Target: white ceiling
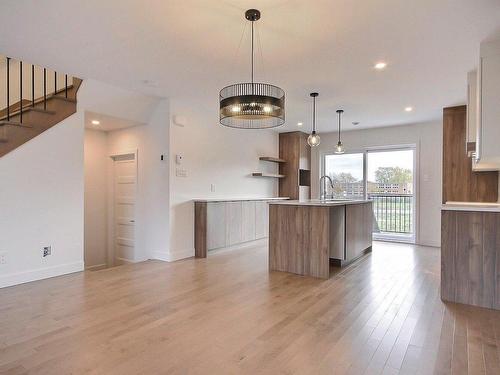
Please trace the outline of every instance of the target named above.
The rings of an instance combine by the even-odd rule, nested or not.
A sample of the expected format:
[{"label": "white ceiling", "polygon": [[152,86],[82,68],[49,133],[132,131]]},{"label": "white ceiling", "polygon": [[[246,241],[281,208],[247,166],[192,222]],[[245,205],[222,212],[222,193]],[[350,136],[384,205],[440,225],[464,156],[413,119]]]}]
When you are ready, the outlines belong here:
[{"label": "white ceiling", "polygon": [[[145,123],[135,121],[127,119],[106,115],[101,113],[97,113],[89,111],[85,111],[84,118],[85,128],[107,132],[117,130],[123,129],[131,127],[145,125]],[[92,121],[98,121],[100,124],[93,124]]]},{"label": "white ceiling", "polygon": [[[247,8],[256,7],[262,11],[262,18],[258,24],[264,60],[257,52],[256,79],[281,86],[287,92],[287,125],[280,130],[296,129],[297,121],[304,121],[304,131],[310,127],[310,91],[318,91],[318,122],[320,131],[335,131],[335,110],[341,106],[345,111],[345,124],[360,120],[360,127],[382,126],[440,119],[442,107],[465,102],[466,71],[475,68],[480,41],[500,35],[500,0],[494,0],[247,0],[147,0],[84,0],[9,0],[0,2],[0,53],[6,54],[85,78],[92,78],[145,93],[184,99],[213,110],[214,127],[217,123],[218,91],[225,85],[249,80],[249,38],[248,29],[238,54],[238,47],[245,24],[243,13]],[[373,64],[383,59],[389,64],[385,72],[374,71]],[[416,109],[409,114],[404,111],[405,106],[412,106]]]}]

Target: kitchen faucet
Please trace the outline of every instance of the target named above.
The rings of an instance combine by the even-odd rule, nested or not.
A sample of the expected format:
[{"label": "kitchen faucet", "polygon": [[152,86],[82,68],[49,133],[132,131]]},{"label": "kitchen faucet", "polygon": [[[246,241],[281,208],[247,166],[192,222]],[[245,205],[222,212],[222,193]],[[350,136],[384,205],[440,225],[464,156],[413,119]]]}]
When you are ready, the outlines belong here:
[{"label": "kitchen faucet", "polygon": [[328,176],[326,175],[322,175],[324,176],[321,176],[319,181],[320,185],[320,200],[323,200],[327,199],[327,193],[326,180],[328,180],[332,189],[334,188],[332,179]]}]

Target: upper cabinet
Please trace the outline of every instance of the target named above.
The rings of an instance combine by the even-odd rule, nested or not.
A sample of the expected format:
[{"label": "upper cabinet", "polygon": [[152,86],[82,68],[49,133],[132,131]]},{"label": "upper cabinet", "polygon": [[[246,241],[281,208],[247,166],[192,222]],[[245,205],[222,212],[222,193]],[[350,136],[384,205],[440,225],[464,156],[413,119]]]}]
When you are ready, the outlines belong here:
[{"label": "upper cabinet", "polygon": [[500,40],[492,42],[482,43],[480,49],[480,60],[477,75],[477,99],[476,142],[475,161],[473,165],[474,170],[500,170]]},{"label": "upper cabinet", "polygon": [[468,73],[467,78],[467,106],[466,129],[466,142],[465,146],[467,154],[472,157],[472,153],[475,152],[476,136],[477,129],[476,125],[477,119],[477,69]]}]

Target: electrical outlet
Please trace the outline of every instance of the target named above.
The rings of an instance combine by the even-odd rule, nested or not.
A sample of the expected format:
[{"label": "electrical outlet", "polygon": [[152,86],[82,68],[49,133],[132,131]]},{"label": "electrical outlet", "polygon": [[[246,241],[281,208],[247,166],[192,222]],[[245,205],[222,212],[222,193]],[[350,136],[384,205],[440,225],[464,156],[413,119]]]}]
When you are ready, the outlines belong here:
[{"label": "electrical outlet", "polygon": [[3,265],[7,263],[7,253],[5,252],[1,252],[0,255],[0,265]]},{"label": "electrical outlet", "polygon": [[47,257],[47,256],[51,255],[51,246],[45,246],[47,247],[43,247],[43,257]]}]

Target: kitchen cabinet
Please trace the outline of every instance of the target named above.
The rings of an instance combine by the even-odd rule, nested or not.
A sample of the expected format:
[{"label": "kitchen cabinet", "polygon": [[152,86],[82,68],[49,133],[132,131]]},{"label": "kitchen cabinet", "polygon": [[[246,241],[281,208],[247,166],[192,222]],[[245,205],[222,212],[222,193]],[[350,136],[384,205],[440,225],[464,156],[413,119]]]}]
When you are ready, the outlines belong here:
[{"label": "kitchen cabinet", "polygon": [[226,204],[223,202],[218,202],[214,203],[207,203],[207,245],[208,249],[220,248],[226,245]]},{"label": "kitchen cabinet", "polygon": [[264,201],[255,202],[255,239],[259,239],[268,237],[269,223],[269,207],[268,203]]},{"label": "kitchen cabinet", "polygon": [[206,257],[208,251],[227,247],[236,246],[240,244],[268,237],[269,219],[269,214],[268,201],[273,199],[260,199],[250,200],[243,200],[215,201],[203,200],[195,201],[195,226],[194,230],[195,254],[196,257]]},{"label": "kitchen cabinet", "polygon": [[279,157],[287,162],[281,163],[279,167],[279,173],[285,177],[279,180],[279,195],[285,197],[292,199],[310,199],[311,181],[310,183],[311,165],[311,149],[307,143],[308,134],[299,131],[279,133]]},{"label": "kitchen cabinet", "polygon": [[469,156],[472,156],[472,153],[475,152],[476,137],[477,127],[476,128],[477,116],[477,69],[468,73],[467,78],[467,106],[466,129],[466,138],[465,149]]},{"label": "kitchen cabinet", "polygon": [[482,43],[480,47],[480,61],[478,71],[477,99],[476,144],[475,163],[473,163],[474,170],[500,170],[500,66],[500,40],[491,42]]}]

